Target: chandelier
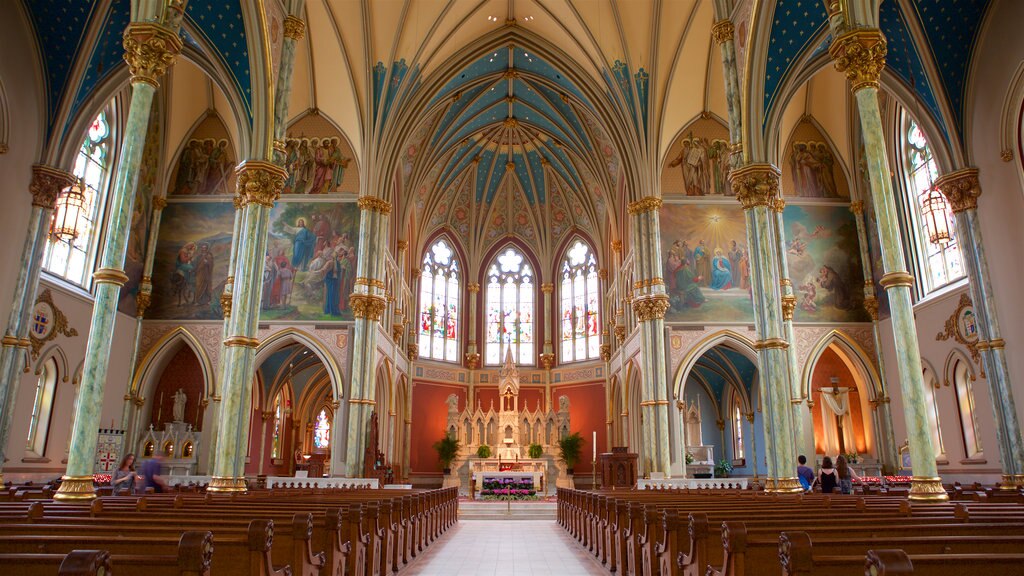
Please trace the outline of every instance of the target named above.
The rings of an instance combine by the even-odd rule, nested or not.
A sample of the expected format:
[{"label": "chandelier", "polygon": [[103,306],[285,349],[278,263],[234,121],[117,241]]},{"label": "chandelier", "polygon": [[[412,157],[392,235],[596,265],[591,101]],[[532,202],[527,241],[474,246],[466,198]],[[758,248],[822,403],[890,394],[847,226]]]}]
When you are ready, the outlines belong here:
[{"label": "chandelier", "polygon": [[941,245],[950,241],[952,237],[949,219],[948,205],[943,195],[937,189],[932,188],[923,192],[920,196],[921,216],[931,243]]},{"label": "chandelier", "polygon": [[70,243],[84,232],[83,227],[82,217],[87,201],[85,194],[85,183],[83,179],[79,179],[60,191],[57,199],[52,220],[50,234],[56,240]]}]

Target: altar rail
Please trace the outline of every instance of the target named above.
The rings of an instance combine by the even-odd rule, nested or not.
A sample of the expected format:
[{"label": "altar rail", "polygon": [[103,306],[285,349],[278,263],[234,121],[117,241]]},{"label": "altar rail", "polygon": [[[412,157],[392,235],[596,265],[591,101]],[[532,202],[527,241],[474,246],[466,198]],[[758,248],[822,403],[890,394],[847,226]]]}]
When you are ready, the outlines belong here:
[{"label": "altar rail", "polygon": [[[368,488],[375,489],[380,487],[379,480],[375,478],[346,478],[342,477],[328,478],[305,478],[270,476],[266,477],[266,487],[271,488],[299,487],[306,488]],[[165,476],[166,483],[171,486],[186,486],[190,485],[207,486],[211,480],[211,476],[195,475]],[[255,488],[255,479],[251,479],[252,484]]]},{"label": "altar rail", "polygon": [[689,489],[747,489],[750,478],[742,477],[738,478],[711,478],[707,479],[685,478],[645,479],[639,479],[637,483],[637,489],[644,490]]}]

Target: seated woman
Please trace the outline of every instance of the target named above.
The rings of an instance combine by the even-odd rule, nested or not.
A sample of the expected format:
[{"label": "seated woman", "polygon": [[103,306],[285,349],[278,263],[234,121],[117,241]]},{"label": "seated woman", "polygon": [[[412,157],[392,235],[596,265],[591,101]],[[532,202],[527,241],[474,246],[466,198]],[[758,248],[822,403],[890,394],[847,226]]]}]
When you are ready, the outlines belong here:
[{"label": "seated woman", "polygon": [[732,287],[732,274],[731,265],[728,259],[723,254],[722,249],[716,249],[714,257],[712,260],[712,269],[711,288],[717,290],[726,290]]}]

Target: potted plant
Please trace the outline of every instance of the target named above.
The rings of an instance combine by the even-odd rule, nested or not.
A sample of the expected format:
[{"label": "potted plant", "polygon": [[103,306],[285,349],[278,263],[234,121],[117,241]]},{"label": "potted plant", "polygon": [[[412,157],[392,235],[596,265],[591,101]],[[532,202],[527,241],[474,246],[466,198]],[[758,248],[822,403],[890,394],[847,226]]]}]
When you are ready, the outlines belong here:
[{"label": "potted plant", "polygon": [[725,459],[721,459],[714,467],[714,474],[716,478],[727,478],[733,469],[732,463]]},{"label": "potted plant", "polygon": [[694,454],[688,451],[685,454],[685,462],[688,466],[694,462]]},{"label": "potted plant", "polygon": [[568,475],[573,475],[575,465],[579,460],[583,445],[583,439],[579,432],[575,432],[564,437],[559,440],[559,453],[560,459],[566,463]]},{"label": "potted plant", "polygon": [[539,444],[534,443],[529,446],[528,450],[528,454],[529,458],[534,459],[538,459],[542,457],[544,452],[543,447]]},{"label": "potted plant", "polygon": [[487,445],[480,445],[476,453],[477,457],[482,459],[486,459],[491,457],[492,453],[491,448]]},{"label": "potted plant", "polygon": [[437,453],[439,461],[442,466],[444,475],[451,474],[451,464],[457,456],[460,449],[460,441],[453,435],[447,434],[441,439],[434,443],[433,447]]}]

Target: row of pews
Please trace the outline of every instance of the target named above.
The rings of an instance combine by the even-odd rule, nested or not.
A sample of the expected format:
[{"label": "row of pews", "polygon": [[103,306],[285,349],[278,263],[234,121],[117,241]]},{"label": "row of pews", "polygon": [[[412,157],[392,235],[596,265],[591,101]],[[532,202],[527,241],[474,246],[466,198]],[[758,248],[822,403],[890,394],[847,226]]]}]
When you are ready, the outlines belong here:
[{"label": "row of pews", "polygon": [[137,496],[109,496],[78,504],[24,498],[0,500],[0,574],[83,576],[122,574],[144,574],[148,576],[381,576],[397,573],[458,521],[457,489],[413,490],[276,488],[236,495],[190,492]]},{"label": "row of pews", "polygon": [[956,492],[961,501],[929,504],[911,504],[904,497],[806,494],[783,496],[747,491],[653,491],[641,490],[589,491],[558,489],[558,522],[611,572],[631,576],[743,576],[777,574],[792,576],[863,574],[893,576],[958,576],[979,574],[1024,575],[1024,496],[1019,492],[1003,493],[997,498]]}]

